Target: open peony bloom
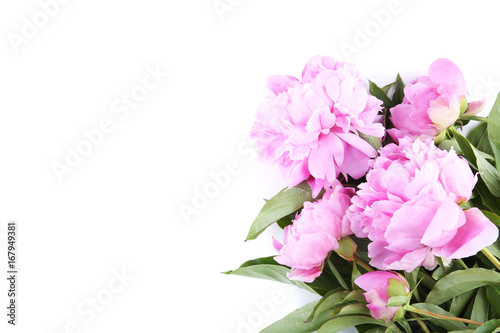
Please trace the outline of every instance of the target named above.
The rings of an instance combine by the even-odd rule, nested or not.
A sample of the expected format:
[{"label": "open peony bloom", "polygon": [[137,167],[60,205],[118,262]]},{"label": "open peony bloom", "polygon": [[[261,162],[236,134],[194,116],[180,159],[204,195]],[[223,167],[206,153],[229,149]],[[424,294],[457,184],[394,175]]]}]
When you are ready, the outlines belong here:
[{"label": "open peony bloom", "polygon": [[311,282],[321,274],[325,260],[331,251],[339,248],[338,240],[347,235],[352,234],[345,214],[350,204],[350,200],[355,190],[351,188],[345,188],[336,180],[333,189],[327,190],[322,199],[316,202],[306,202],[301,214],[297,216],[292,225],[285,227],[284,232],[284,245],[274,239],[274,246],[279,253],[275,260],[281,264],[292,268],[288,278],[305,282]]},{"label": "open peony bloom", "polygon": [[466,160],[457,156],[453,150],[449,152],[438,149],[430,139],[425,143],[420,140],[406,137],[399,140],[399,145],[389,144],[380,150],[380,156],[375,160],[373,168],[367,175],[367,182],[360,185],[347,214],[354,234],[359,237],[367,237],[372,241],[368,248],[372,266],[385,270],[405,270],[409,272],[418,266],[423,266],[431,270],[437,265],[436,256],[446,259],[462,258],[474,255],[483,248],[493,243],[498,238],[498,228],[485,217],[479,209],[473,207],[465,211],[459,206],[469,199],[477,179],[472,172]]},{"label": "open peony bloom", "polygon": [[336,61],[332,58],[316,56],[309,60],[303,71],[301,80],[290,76],[271,76],[267,82],[268,91],[266,101],[260,105],[251,134],[261,158],[269,163],[279,165],[284,173],[288,186],[292,187],[308,179],[315,197],[324,188],[330,187],[340,174],[357,179],[364,176],[377,152],[371,145],[359,137],[358,132],[381,138],[385,134],[382,124],[376,122],[378,113],[381,109],[381,101],[370,95],[353,65]]},{"label": "open peony bloom", "polygon": [[[465,80],[459,68],[452,61],[442,58],[433,62],[429,68],[429,75],[419,77],[404,89],[405,97],[403,103],[391,108],[391,120],[395,128],[387,131],[396,142],[401,137],[408,135],[424,139],[430,137],[435,138],[443,131],[455,123],[461,113],[461,103],[465,102],[467,91]],[[475,114],[479,112],[484,102],[470,102],[467,110],[467,114]]]},{"label": "open peony bloom", "polygon": [[390,297],[399,296],[408,296],[410,292],[407,280],[401,275],[397,273],[382,271],[375,271],[373,272],[369,272],[357,278],[354,283],[367,292],[364,295],[368,303],[367,307],[370,311],[372,317],[379,320],[384,320],[387,324],[392,320],[398,320],[404,315],[404,311],[401,306],[386,306]]}]

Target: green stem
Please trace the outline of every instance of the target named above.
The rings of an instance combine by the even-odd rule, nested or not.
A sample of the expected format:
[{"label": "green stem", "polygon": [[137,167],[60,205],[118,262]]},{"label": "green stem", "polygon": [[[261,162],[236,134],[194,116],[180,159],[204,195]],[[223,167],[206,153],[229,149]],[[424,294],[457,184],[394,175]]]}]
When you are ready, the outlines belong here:
[{"label": "green stem", "polygon": [[373,272],[374,271],[373,268],[366,263],[360,258],[358,256],[354,256],[353,260],[359,265],[363,267],[363,268],[369,272]]},{"label": "green stem", "polygon": [[500,270],[500,261],[486,248],[484,248],[481,250],[484,255],[493,263],[498,270]]},{"label": "green stem", "polygon": [[488,118],[479,116],[467,115],[463,115],[458,118],[461,120],[473,120],[482,122],[486,123],[488,122]]},{"label": "green stem", "polygon": [[468,269],[468,266],[464,263],[462,259],[455,259],[464,269]]},{"label": "green stem", "polygon": [[[417,322],[424,332],[425,333],[430,333],[429,329],[428,328],[424,322],[425,321],[419,320],[417,320]],[[420,316],[415,313],[412,312],[411,315],[415,318],[419,318]]]},{"label": "green stem", "polygon": [[442,315],[418,309],[410,305],[405,305],[403,308],[407,311],[408,311],[424,315],[430,317],[447,320],[454,321],[481,326],[483,323],[467,319]]}]

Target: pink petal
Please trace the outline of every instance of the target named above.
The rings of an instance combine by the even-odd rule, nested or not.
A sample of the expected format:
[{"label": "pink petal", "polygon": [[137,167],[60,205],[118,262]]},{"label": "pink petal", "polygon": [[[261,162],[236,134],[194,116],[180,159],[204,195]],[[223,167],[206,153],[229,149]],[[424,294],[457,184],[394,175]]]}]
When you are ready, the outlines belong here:
[{"label": "pink petal", "polygon": [[404,255],[400,260],[392,262],[388,265],[386,269],[395,270],[404,270],[408,272],[413,271],[416,267],[420,266],[422,262],[426,259],[426,257],[430,250],[431,249],[427,247],[422,248],[422,249],[410,252]]},{"label": "pink petal", "polygon": [[438,84],[438,91],[442,94],[446,95],[449,99],[454,98],[458,99],[467,94],[467,90],[465,80],[461,71],[451,60],[445,58],[441,58],[434,61],[429,68],[429,75],[432,81]]},{"label": "pink petal", "polygon": [[383,271],[375,271],[366,273],[355,279],[354,283],[362,289],[366,291],[377,288],[379,286],[383,286],[388,287],[390,277],[391,278],[395,278],[398,276],[394,273]]},{"label": "pink petal", "polygon": [[298,82],[298,79],[292,76],[286,75],[272,75],[274,76],[270,76],[267,80],[267,85],[266,83],[267,88],[274,92],[276,94],[282,93],[283,92],[287,90],[289,86],[291,86],[294,82]]},{"label": "pink petal", "polygon": [[465,224],[465,216],[459,205],[448,199],[446,199],[440,205],[422,237],[421,242],[426,245],[433,248],[436,247],[440,247],[448,243],[456,234],[458,228]]},{"label": "pink petal", "polygon": [[470,208],[464,212],[466,220],[465,224],[457,230],[457,234],[453,239],[440,249],[435,249],[434,252],[439,256],[455,259],[468,257],[474,255],[485,247],[490,245],[498,239],[498,229],[478,208]]}]

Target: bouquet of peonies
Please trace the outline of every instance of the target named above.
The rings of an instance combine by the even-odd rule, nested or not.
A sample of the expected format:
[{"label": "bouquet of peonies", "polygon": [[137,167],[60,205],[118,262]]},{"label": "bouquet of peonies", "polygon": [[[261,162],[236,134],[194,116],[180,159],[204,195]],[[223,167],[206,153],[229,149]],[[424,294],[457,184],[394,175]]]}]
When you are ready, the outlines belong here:
[{"label": "bouquet of peonies", "polygon": [[[320,295],[320,299],[302,307],[262,331],[268,333],[337,332],[353,326],[360,332],[500,332],[500,248],[498,228],[500,221],[500,96],[487,117],[477,116],[485,101],[475,101],[468,95],[465,80],[459,68],[448,59],[438,59],[431,64],[427,75],[418,77],[405,85],[398,74],[395,82],[381,88],[371,81],[367,87],[353,65],[317,55],[307,62],[300,79],[285,74],[268,78],[266,99],[259,107],[251,135],[262,160],[279,166],[288,186],[266,203],[251,226],[247,240],[254,239],[274,222],[284,229],[283,240],[274,239],[273,243],[278,255],[247,261],[237,269],[226,273],[274,280],[294,285]],[[473,128],[467,136],[460,130],[471,121]]]}]

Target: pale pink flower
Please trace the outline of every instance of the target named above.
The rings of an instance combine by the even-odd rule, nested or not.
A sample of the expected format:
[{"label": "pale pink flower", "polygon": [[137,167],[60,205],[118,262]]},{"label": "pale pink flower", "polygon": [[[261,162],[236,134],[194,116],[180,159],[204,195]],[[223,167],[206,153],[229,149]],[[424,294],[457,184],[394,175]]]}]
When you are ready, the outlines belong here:
[{"label": "pale pink flower", "polygon": [[358,132],[377,137],[384,136],[384,128],[378,121],[378,113],[381,109],[381,101],[369,94],[365,85],[353,65],[336,61],[332,58],[316,56],[309,60],[303,71],[301,80],[288,76],[273,76],[268,79],[267,86],[268,90],[266,101],[259,106],[255,123],[250,134],[255,140],[255,145],[262,159],[270,163],[279,165],[284,173],[288,186],[292,187],[305,180],[309,181],[315,196],[324,188],[330,187],[341,173],[345,178],[349,176],[357,179],[365,175],[377,153],[371,145],[359,137]]},{"label": "pale pink flower", "polygon": [[401,139],[399,145],[389,144],[380,150],[380,156],[375,160],[373,168],[367,175],[367,182],[360,185],[347,215],[351,223],[351,230],[359,237],[367,237],[373,242],[369,244],[370,265],[385,270],[402,270],[411,271],[419,265],[431,269],[437,265],[436,256],[442,257],[446,260],[471,256],[495,241],[498,235],[498,228],[489,221],[476,207],[463,211],[460,205],[470,198],[477,179],[471,170],[466,160],[457,156],[453,150],[449,152],[438,149],[429,139],[426,143],[406,137]]},{"label": "pale pink flower", "polygon": [[[406,135],[409,135],[425,139],[429,137],[434,138],[450,126],[453,125],[460,115],[460,106],[462,98],[468,97],[465,80],[461,71],[453,62],[448,59],[441,58],[433,62],[429,68],[429,75],[419,77],[404,89],[405,96],[402,104],[398,105],[390,109],[391,117],[391,121],[395,128],[387,131],[396,140]],[[467,111],[468,114],[475,114],[479,112],[484,102],[471,102]]]},{"label": "pale pink flower", "polygon": [[338,240],[347,235],[352,234],[349,222],[344,215],[350,204],[350,200],[355,190],[351,188],[345,188],[336,180],[333,189],[328,189],[321,200],[314,202],[306,202],[303,209],[293,222],[293,224],[284,228],[284,245],[274,238],[274,246],[279,253],[275,260],[281,264],[292,268],[288,278],[307,282],[311,282],[321,274],[325,260],[331,251],[339,248]]},{"label": "pale pink flower", "polygon": [[[371,316],[378,320],[382,320],[388,323],[397,316],[398,311],[402,311],[400,306],[387,306],[390,296],[408,296],[410,289],[405,278],[399,274],[391,272],[381,271],[375,271],[366,273],[359,277],[353,282],[365,291],[364,295],[368,303],[367,307],[370,311]],[[401,289],[406,290],[404,294],[393,295],[395,287],[391,288],[389,285],[392,279],[394,283],[403,285],[396,289]]]}]

